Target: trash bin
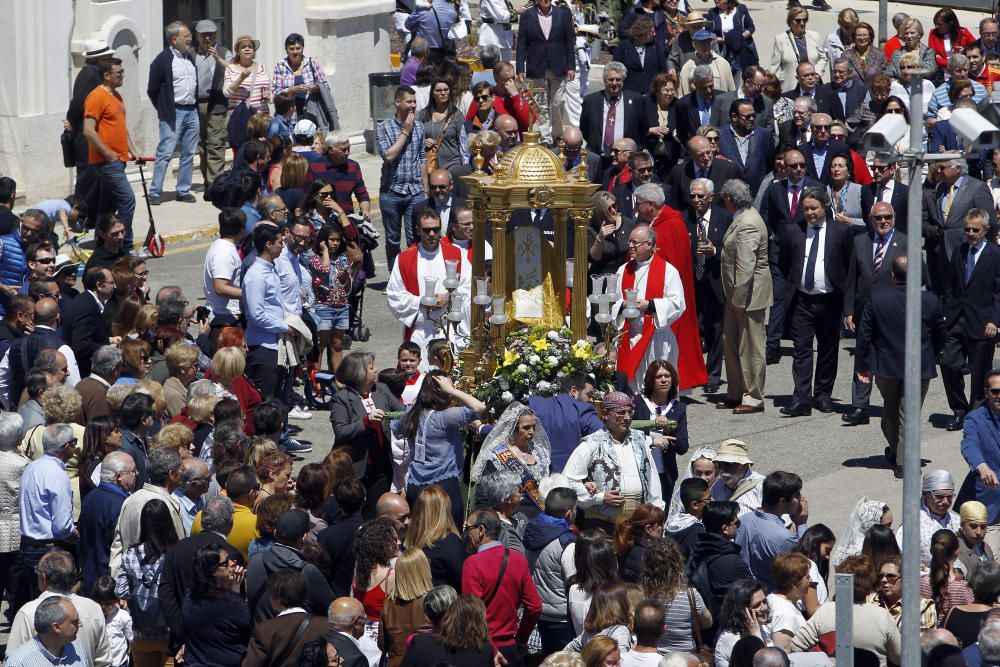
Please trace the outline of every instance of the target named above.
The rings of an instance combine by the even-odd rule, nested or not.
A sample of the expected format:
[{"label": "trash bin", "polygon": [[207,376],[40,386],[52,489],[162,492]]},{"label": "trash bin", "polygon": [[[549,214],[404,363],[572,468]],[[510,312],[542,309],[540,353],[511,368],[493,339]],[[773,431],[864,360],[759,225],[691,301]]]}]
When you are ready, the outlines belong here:
[{"label": "trash bin", "polygon": [[395,114],[394,98],[396,89],[400,84],[400,72],[369,73],[369,88],[370,110],[372,121],[372,129],[365,132],[367,153],[375,154],[374,129],[378,122],[389,118]]}]

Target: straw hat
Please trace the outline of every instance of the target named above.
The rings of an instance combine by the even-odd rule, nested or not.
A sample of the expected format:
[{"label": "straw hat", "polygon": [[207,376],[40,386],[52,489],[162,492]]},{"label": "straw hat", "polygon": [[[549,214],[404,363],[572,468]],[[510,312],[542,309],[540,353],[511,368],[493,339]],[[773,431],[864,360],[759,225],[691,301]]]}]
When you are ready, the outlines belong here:
[{"label": "straw hat", "polygon": [[734,439],[728,439],[721,443],[715,461],[719,463],[732,463],[752,465],[753,461],[750,459],[747,446],[744,442]]}]

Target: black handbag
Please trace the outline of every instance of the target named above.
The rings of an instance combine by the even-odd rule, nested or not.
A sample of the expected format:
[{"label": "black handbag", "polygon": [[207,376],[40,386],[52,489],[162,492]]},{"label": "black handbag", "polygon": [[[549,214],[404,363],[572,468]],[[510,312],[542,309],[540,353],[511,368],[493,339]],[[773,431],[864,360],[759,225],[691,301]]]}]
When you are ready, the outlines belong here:
[{"label": "black handbag", "polygon": [[64,165],[67,169],[76,166],[75,155],[75,141],[74,136],[70,131],[64,130],[60,138]]}]

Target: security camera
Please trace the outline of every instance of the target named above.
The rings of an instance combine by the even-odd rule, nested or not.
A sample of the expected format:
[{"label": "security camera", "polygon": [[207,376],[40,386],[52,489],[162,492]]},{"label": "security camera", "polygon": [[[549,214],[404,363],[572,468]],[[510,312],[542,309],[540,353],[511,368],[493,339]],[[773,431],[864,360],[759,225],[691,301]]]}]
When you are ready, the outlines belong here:
[{"label": "security camera", "polygon": [[972,146],[974,150],[987,150],[1000,144],[1000,129],[975,110],[966,108],[961,108],[953,110],[950,120],[950,126],[967,144]]},{"label": "security camera", "polygon": [[863,144],[866,151],[889,152],[893,151],[897,143],[906,136],[908,125],[903,115],[899,114],[885,114],[863,135]]}]

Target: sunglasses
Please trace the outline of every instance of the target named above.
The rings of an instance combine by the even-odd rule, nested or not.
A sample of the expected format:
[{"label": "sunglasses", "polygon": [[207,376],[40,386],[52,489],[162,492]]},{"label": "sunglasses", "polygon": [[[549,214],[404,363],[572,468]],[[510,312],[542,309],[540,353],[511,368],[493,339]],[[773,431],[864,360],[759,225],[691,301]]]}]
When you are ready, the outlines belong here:
[{"label": "sunglasses", "polygon": [[873,220],[877,221],[886,220],[891,220],[894,218],[894,214],[883,214],[881,215],[875,215],[871,216]]},{"label": "sunglasses", "polygon": [[827,124],[823,125],[818,124],[814,124],[813,126],[813,130],[816,131],[827,131],[830,129],[831,125]]},{"label": "sunglasses", "polygon": [[654,167],[651,166],[647,167],[637,167],[635,171],[638,173],[651,173],[653,172],[653,168]]},{"label": "sunglasses", "polygon": [[875,172],[881,172],[892,168],[892,165],[872,165],[871,170]]},{"label": "sunglasses", "polygon": [[967,233],[978,233],[987,231],[984,228],[980,227],[965,227],[964,230]]},{"label": "sunglasses", "polygon": [[790,169],[794,169],[805,168],[805,163],[803,162],[801,163],[786,163],[786,168]]},{"label": "sunglasses", "polygon": [[901,115],[904,114],[904,110],[901,108],[890,108],[892,109],[887,109],[886,108],[885,113],[890,114],[897,114]]},{"label": "sunglasses", "polygon": [[881,580],[883,579],[891,583],[897,582],[900,578],[900,575],[893,574],[887,573],[878,573],[878,579]]},{"label": "sunglasses", "polygon": [[989,388],[989,392],[991,395],[996,397],[1000,397],[1000,388]]},{"label": "sunglasses", "polygon": [[33,259],[34,262],[47,265],[54,263],[55,259],[54,257],[44,257],[40,258]]},{"label": "sunglasses", "polygon": [[927,492],[937,500],[950,500],[954,497],[954,493],[945,493]]},{"label": "sunglasses", "polygon": [[436,227],[428,228],[421,227],[420,230],[421,232],[429,235],[432,234],[440,234],[441,230],[440,226]]},{"label": "sunglasses", "polygon": [[757,113],[751,113],[747,114],[737,114],[741,119],[748,120],[752,120],[756,118],[757,117]]},{"label": "sunglasses", "polygon": [[793,19],[793,23],[800,24],[806,24],[808,20],[809,19]]},{"label": "sunglasses", "polygon": [[481,102],[486,101],[492,98],[492,94],[485,94],[474,97],[476,101]]}]

